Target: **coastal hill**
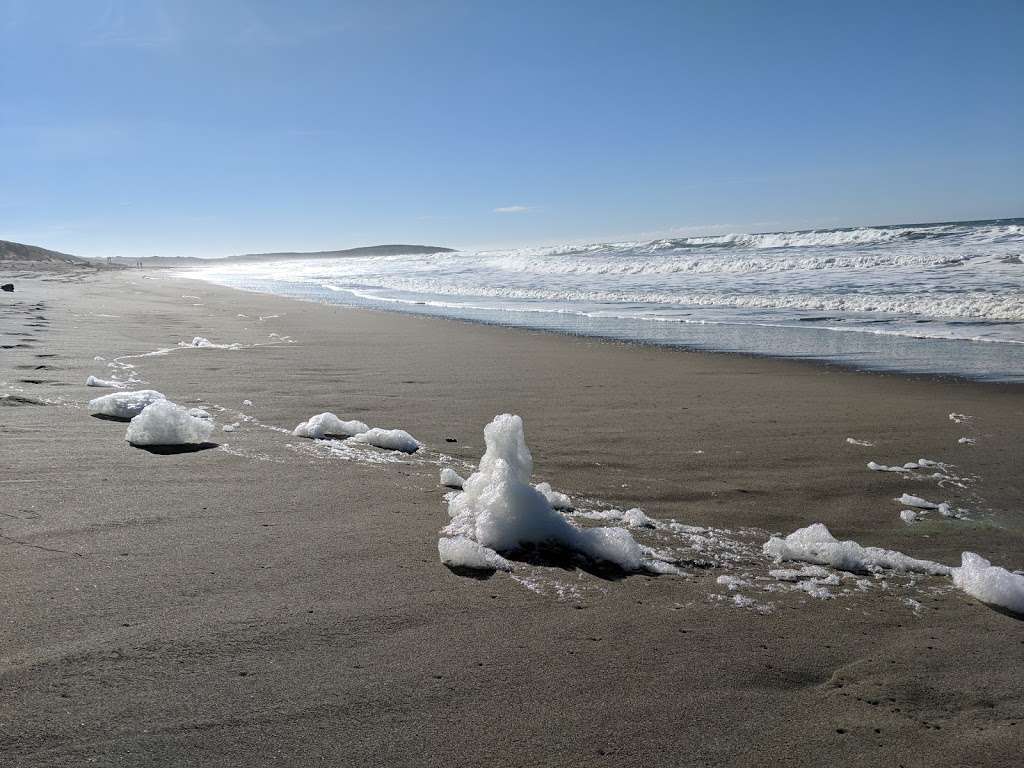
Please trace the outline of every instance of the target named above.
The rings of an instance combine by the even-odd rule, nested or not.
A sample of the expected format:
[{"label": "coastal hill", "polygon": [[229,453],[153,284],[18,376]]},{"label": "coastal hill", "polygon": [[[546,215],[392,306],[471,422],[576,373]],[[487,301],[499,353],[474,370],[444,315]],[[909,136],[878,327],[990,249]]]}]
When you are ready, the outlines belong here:
[{"label": "coastal hill", "polygon": [[94,268],[101,264],[83,258],[31,245],[8,241],[0,240],[0,269],[7,271],[14,269],[45,269],[75,267],[90,267]]},{"label": "coastal hill", "polygon": [[276,261],[292,259],[324,259],[369,256],[412,255],[421,255],[446,252],[451,252],[455,249],[437,246],[398,244],[379,245],[336,250],[309,252],[279,252],[244,254],[212,258],[184,257],[168,257],[114,258],[110,260],[114,264],[135,266],[140,262],[143,266],[158,267],[193,266],[214,263],[233,262],[253,262]]},{"label": "coastal hill", "polygon": [[0,268],[3,272],[24,271],[64,270],[79,268],[120,268],[141,266],[148,267],[180,267],[229,262],[234,263],[276,261],[291,259],[320,259],[368,256],[413,255],[452,252],[451,248],[437,246],[389,244],[328,251],[306,252],[284,252],[245,254],[214,258],[146,256],[138,257],[85,258],[22,243],[0,240]]},{"label": "coastal hill", "polygon": [[452,248],[434,246],[399,244],[380,245],[354,248],[340,250],[309,252],[284,252],[241,255],[226,257],[230,260],[246,261],[251,260],[275,260],[293,258],[309,259],[314,258],[329,258],[369,256],[408,255],[429,254],[447,252],[454,252]]}]

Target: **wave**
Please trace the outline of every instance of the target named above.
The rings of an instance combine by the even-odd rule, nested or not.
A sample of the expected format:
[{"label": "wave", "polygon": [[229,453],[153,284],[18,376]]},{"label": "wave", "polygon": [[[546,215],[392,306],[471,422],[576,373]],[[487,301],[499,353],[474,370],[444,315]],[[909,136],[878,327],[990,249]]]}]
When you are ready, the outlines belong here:
[{"label": "wave", "polygon": [[1024,295],[1018,293],[1006,294],[978,291],[959,293],[839,293],[805,294],[774,292],[769,294],[705,293],[672,293],[629,291],[521,288],[458,284],[447,281],[397,279],[366,282],[356,285],[324,283],[320,286],[333,291],[386,290],[417,294],[421,303],[427,303],[429,296],[459,297],[467,299],[486,298],[510,301],[540,301],[555,304],[567,302],[612,305],[646,305],[652,309],[661,306],[675,307],[813,311],[820,312],[922,316],[943,319],[1024,322]]},{"label": "wave", "polygon": [[641,258],[633,257],[634,251],[624,253],[618,258],[566,258],[515,254],[487,259],[484,264],[492,268],[513,272],[560,275],[664,275],[684,273],[702,274],[719,273],[735,274],[773,272],[840,270],[869,270],[889,267],[921,269],[960,266],[977,257],[972,255],[946,255],[930,253],[910,254],[895,254],[882,252],[871,254],[811,254],[785,257],[769,256],[718,258],[706,258],[700,255],[688,254]]},{"label": "wave", "polygon": [[747,322],[820,313],[841,318],[837,322],[878,328],[945,324],[952,335],[975,333],[984,323],[1005,323],[1003,329],[985,334],[1024,340],[1024,270],[1019,257],[1024,248],[1024,219],[882,227],[821,231],[722,235],[639,242],[596,243],[482,251],[215,265],[192,272],[195,276],[239,282],[264,281],[308,286],[311,291],[373,291],[379,301],[397,300],[442,308],[451,303],[488,305],[488,311],[598,312],[621,311],[638,315],[717,318],[725,314]]},{"label": "wave", "polygon": [[[555,308],[545,306],[507,305],[498,311],[510,313],[568,315],[587,318],[635,320],[693,325],[748,326],[775,328],[793,328],[799,326],[800,318],[770,322],[764,320],[716,319],[658,315],[636,310],[614,309],[590,311],[565,307]],[[979,336],[966,336],[955,333],[948,327],[939,331],[925,331],[917,329],[827,325],[818,325],[816,329],[847,333],[864,333],[876,336],[894,336],[926,340],[954,340],[984,343],[1024,345],[1024,340]],[[334,293],[346,293],[363,300],[383,304],[403,305],[410,308],[427,307],[443,310],[473,310],[483,312],[494,312],[496,308],[483,303],[466,300],[428,300],[405,298],[380,293],[373,290],[324,286]],[[842,317],[830,318],[814,318],[842,322]],[[983,326],[991,323],[983,321],[978,324]]]},{"label": "wave", "polygon": [[971,243],[1002,242],[1014,239],[1024,240],[1024,226],[1017,224],[993,224],[986,227],[972,227],[961,225],[943,225],[908,227],[872,227],[849,229],[817,230],[753,234],[729,234],[687,238],[675,241],[661,241],[691,246],[724,246],[765,249],[804,247],[821,247],[880,244],[907,241],[945,239],[959,236],[969,238]]}]

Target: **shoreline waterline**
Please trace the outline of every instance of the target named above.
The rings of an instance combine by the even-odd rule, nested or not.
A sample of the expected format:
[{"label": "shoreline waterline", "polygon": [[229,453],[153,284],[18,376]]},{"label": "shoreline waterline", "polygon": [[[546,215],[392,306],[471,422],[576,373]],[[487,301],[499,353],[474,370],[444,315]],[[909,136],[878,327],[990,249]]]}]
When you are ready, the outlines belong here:
[{"label": "shoreline waterline", "polygon": [[310,302],[405,315],[431,317],[696,352],[745,355],[839,366],[849,370],[913,376],[929,376],[991,383],[1024,384],[1024,342],[980,339],[935,338],[860,329],[678,318],[651,318],[599,316],[545,309],[502,309],[473,306],[434,305],[428,302],[373,299],[346,290],[317,287],[304,283],[212,276],[201,270],[177,271],[174,276],[249,292]]},{"label": "shoreline waterline", "polygon": [[1024,382],[1024,219],[716,236],[508,249],[219,263],[193,267],[180,274],[231,287],[339,304],[675,347],[837,363],[853,369],[953,376],[976,380]]}]

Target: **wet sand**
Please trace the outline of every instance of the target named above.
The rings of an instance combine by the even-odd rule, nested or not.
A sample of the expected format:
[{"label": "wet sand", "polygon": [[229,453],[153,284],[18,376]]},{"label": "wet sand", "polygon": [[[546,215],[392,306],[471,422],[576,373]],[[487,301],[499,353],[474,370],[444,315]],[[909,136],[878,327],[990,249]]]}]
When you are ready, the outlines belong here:
[{"label": "wet sand", "polygon": [[[955,565],[967,549],[1010,568],[1024,568],[1022,449],[1024,387],[854,372],[813,364],[677,351],[305,303],[132,271],[73,280],[28,280],[0,302],[0,482],[0,761],[5,766],[120,765],[740,765],[1018,765],[1024,741],[1024,623],[951,589],[947,578],[875,579],[865,592],[846,579],[833,600],[759,589],[769,565],[756,552],[768,535],[821,521],[841,537]],[[572,496],[729,531],[747,545],[732,562],[694,555],[680,576],[617,575],[577,567],[519,564],[514,573],[474,579],[451,572],[437,560],[437,531],[448,522],[437,470],[480,458],[484,424],[506,410],[523,416],[539,479]],[[83,404],[106,391],[82,386],[89,373],[106,378],[113,358],[168,348],[196,336],[249,346],[237,350],[187,349],[127,360],[144,382],[177,402],[210,407],[219,424],[240,423],[211,450],[159,456],[125,444],[124,424],[91,418]],[[405,428],[429,447],[404,463],[351,460],[279,431],[325,409],[375,425]],[[904,492],[949,500],[970,510],[973,521],[900,522],[895,498]],[[898,464],[920,457],[953,463],[966,489],[865,470],[867,460]],[[717,577],[749,575],[764,613],[737,607]],[[957,425],[950,412],[973,417]]]}]

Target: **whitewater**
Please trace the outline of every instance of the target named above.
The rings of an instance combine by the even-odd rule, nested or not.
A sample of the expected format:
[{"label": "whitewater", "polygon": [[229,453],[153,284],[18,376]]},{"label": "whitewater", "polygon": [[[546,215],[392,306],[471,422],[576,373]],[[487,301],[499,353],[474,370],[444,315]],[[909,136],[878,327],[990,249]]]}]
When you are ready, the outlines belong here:
[{"label": "whitewater", "polygon": [[189,276],[233,287],[314,300],[681,347],[830,361],[856,368],[956,375],[1001,381],[1024,381],[1024,219],[1001,220],[696,237],[448,253],[213,264],[184,273]]}]

